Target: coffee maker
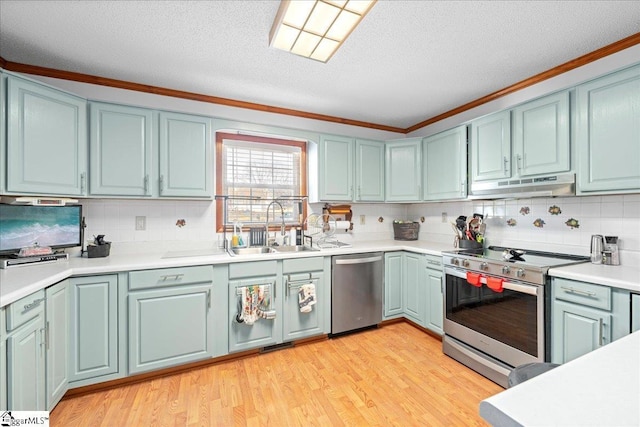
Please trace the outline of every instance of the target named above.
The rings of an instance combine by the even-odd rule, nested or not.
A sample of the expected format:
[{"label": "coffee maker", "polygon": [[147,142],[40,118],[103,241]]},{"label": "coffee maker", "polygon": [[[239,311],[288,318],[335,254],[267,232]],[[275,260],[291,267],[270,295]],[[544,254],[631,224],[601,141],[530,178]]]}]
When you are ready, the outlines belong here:
[{"label": "coffee maker", "polygon": [[620,265],[618,243],[618,236],[604,236],[605,241],[603,251],[603,264],[610,265]]}]

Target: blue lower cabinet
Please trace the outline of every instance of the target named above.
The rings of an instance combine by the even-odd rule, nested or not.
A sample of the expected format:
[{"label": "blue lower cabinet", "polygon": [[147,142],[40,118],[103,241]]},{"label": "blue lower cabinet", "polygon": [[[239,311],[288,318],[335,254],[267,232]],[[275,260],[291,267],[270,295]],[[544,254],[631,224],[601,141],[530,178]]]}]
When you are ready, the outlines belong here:
[{"label": "blue lower cabinet", "polygon": [[133,292],[129,292],[129,373],[134,374],[209,358],[212,356],[213,338],[213,329],[208,319],[212,309],[212,282],[203,284]]},{"label": "blue lower cabinet", "polygon": [[46,359],[46,404],[47,410],[51,410],[62,398],[68,389],[69,379],[69,301],[69,280],[65,280],[45,290],[46,299],[45,312],[46,316],[45,333]]},{"label": "blue lower cabinet", "polygon": [[438,266],[430,267],[432,261],[428,260],[428,265],[426,271],[426,281],[428,297],[427,298],[427,311],[425,317],[425,322],[424,326],[434,332],[441,335],[443,334],[443,281],[442,264],[438,260]]},{"label": "blue lower cabinet", "polygon": [[4,308],[0,308],[0,411],[5,411],[7,408],[7,385],[6,376],[7,372],[6,359],[6,335],[5,333],[6,329],[4,321],[5,321],[5,312]]},{"label": "blue lower cabinet", "polygon": [[229,282],[229,314],[230,318],[229,331],[229,352],[235,352],[282,343],[282,311],[278,286],[279,278],[275,276],[267,276],[233,281]]},{"label": "blue lower cabinet", "polygon": [[287,275],[285,276],[284,287],[285,297],[284,295],[283,333],[284,341],[291,341],[315,335],[323,334],[324,330],[324,305],[328,303],[322,296],[325,285],[324,280],[324,275],[322,271],[305,274],[304,273]]},{"label": "blue lower cabinet", "polygon": [[403,288],[402,284],[403,280],[403,252],[393,252],[385,254],[385,272],[384,295],[384,307],[383,320],[399,317],[404,314],[403,293]]},{"label": "blue lower cabinet", "polygon": [[565,363],[583,355],[611,342],[611,328],[612,318],[611,314],[601,310],[560,301],[554,301],[554,326],[553,363]]},{"label": "blue lower cabinet", "polygon": [[69,381],[75,386],[86,385],[86,382],[73,384],[75,382],[90,380],[94,382],[105,381],[115,374],[124,373],[119,361],[119,352],[127,349],[119,349],[118,286],[119,281],[117,275],[105,275],[74,278],[70,279],[70,347]]},{"label": "blue lower cabinet", "polygon": [[8,373],[7,377],[8,397],[8,407],[12,410],[46,410],[45,393],[45,369],[44,334],[45,327],[44,316],[40,314],[9,334],[7,341],[7,357]]}]

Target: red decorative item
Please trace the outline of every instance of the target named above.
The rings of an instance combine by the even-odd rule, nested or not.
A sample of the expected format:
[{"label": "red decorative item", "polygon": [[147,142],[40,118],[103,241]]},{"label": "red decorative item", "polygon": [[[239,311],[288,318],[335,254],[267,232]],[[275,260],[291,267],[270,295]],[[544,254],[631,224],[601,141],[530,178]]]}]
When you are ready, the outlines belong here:
[{"label": "red decorative item", "polygon": [[499,278],[491,277],[487,277],[487,287],[488,287],[495,292],[499,292],[497,293],[503,292],[503,279]]},{"label": "red decorative item", "polygon": [[482,286],[481,279],[482,275],[477,273],[467,272],[466,273],[466,278],[468,283],[476,287],[480,287]]}]

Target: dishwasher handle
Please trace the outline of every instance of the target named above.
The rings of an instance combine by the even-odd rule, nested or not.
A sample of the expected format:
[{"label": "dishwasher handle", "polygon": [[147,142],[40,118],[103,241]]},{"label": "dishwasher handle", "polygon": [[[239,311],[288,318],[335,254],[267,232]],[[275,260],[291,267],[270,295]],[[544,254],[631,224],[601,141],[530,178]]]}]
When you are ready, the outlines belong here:
[{"label": "dishwasher handle", "polygon": [[337,259],[335,260],[335,264],[339,265],[354,264],[361,264],[377,262],[382,260],[382,256],[373,256],[375,257],[359,258]]}]

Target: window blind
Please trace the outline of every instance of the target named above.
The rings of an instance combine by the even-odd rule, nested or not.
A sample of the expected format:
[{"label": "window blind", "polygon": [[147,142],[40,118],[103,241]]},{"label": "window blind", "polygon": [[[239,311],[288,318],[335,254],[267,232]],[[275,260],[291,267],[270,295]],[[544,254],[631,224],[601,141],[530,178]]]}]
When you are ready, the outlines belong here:
[{"label": "window blind", "polygon": [[[285,223],[291,224],[300,222],[297,203],[290,201],[285,198],[301,194],[301,149],[295,146],[261,143],[248,141],[224,139],[222,164],[225,169],[223,173],[223,193],[232,196],[240,196],[258,198],[260,200],[240,200],[228,199],[228,224],[239,222],[245,225],[255,223],[264,223],[266,219],[266,208],[273,199],[278,199],[283,206]],[[269,216],[270,223],[277,223],[282,221],[282,215],[279,207],[275,204],[270,211]]]}]

